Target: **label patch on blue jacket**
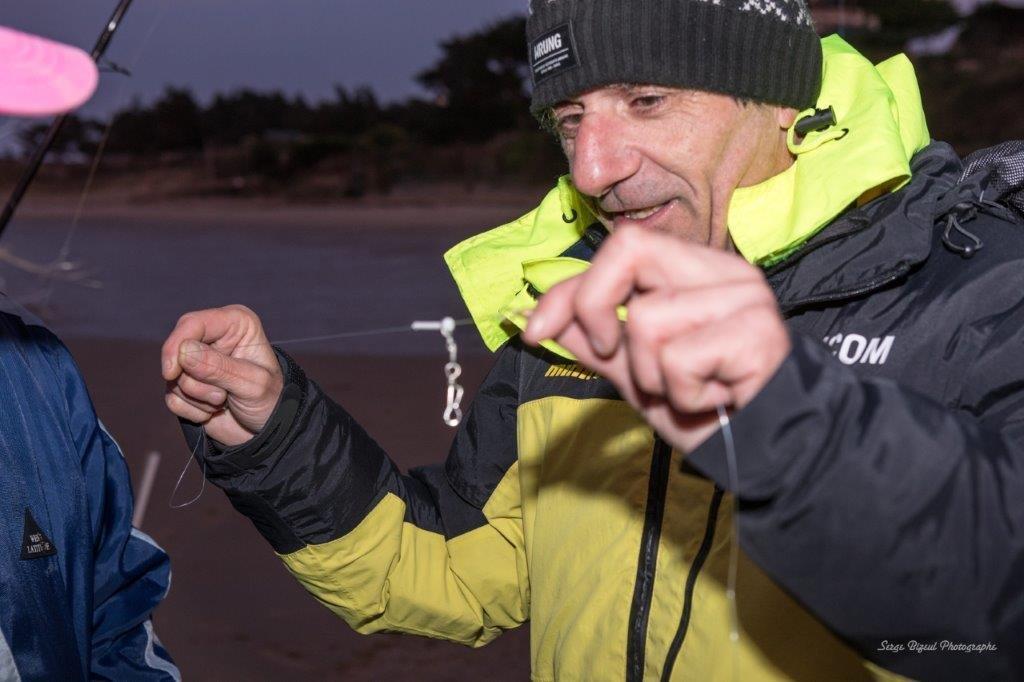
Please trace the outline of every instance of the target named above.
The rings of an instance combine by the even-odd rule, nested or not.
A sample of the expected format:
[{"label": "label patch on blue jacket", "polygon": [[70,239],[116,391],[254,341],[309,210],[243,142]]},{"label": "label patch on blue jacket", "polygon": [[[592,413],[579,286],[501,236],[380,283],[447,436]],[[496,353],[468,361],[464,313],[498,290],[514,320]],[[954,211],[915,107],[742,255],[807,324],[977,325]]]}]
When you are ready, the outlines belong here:
[{"label": "label patch on blue jacket", "polygon": [[56,555],[56,548],[36,522],[28,508],[26,508],[21,559],[32,559]]},{"label": "label patch on blue jacket", "polygon": [[530,47],[530,63],[535,84],[578,66],[578,61],[570,24],[564,24],[541,36],[534,40]]}]

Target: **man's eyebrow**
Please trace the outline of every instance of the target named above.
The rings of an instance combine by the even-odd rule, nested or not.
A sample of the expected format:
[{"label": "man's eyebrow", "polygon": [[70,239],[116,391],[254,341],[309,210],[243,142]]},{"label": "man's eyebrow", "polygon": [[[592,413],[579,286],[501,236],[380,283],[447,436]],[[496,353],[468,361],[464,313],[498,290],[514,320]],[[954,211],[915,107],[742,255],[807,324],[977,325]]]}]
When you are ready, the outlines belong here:
[{"label": "man's eyebrow", "polygon": [[[570,106],[581,106],[582,104],[579,98],[566,98],[552,105],[550,109],[554,110]],[[609,88],[626,92],[642,86],[635,84],[620,83],[601,86],[604,88]]]},{"label": "man's eyebrow", "polygon": [[666,86],[650,83],[622,83],[620,84],[614,84],[608,87],[610,87],[628,94],[641,90],[654,88],[659,89],[664,89]]},{"label": "man's eyebrow", "polygon": [[553,104],[549,109],[554,110],[571,106],[581,106],[582,103],[577,99],[565,99]]},{"label": "man's eyebrow", "polygon": [[[641,90],[654,88],[662,90],[672,89],[668,86],[649,83],[616,83],[607,85],[601,87],[615,90],[627,95],[635,92]],[[557,110],[572,106],[582,106],[582,102],[578,99],[571,98],[562,100],[550,106],[547,113],[552,114]]]}]

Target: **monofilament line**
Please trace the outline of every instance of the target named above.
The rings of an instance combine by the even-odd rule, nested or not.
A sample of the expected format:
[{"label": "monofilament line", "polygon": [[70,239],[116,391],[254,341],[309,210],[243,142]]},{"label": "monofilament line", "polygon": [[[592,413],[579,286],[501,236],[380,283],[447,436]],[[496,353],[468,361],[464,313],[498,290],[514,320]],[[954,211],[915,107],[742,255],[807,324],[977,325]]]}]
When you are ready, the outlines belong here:
[{"label": "monofilament line", "polygon": [[[248,344],[236,347],[237,349],[267,345],[285,346],[346,339],[418,331],[413,329],[410,324],[405,325],[324,335],[288,339],[274,340],[259,344]],[[461,319],[454,322],[456,327],[464,326],[472,324],[472,319]]]},{"label": "monofilament line", "polygon": [[169,500],[169,507],[176,510],[190,506],[197,502],[202,496],[205,490],[207,478],[206,477],[206,463],[205,458],[201,458],[202,468],[202,483],[199,491],[193,498],[181,504],[175,504],[174,501],[181,486],[184,478],[193,460],[195,459],[200,448],[204,446],[206,438],[206,433],[204,428],[200,428],[200,436],[177,480]]},{"label": "monofilament line", "polygon": [[739,681],[739,623],[736,590],[738,567],[740,536],[739,531],[739,496],[737,455],[728,411],[724,405],[718,405],[717,410],[724,443],[728,469],[729,487],[733,496],[732,533],[728,565],[726,596],[729,608],[730,628],[729,635],[733,653],[733,678]]}]

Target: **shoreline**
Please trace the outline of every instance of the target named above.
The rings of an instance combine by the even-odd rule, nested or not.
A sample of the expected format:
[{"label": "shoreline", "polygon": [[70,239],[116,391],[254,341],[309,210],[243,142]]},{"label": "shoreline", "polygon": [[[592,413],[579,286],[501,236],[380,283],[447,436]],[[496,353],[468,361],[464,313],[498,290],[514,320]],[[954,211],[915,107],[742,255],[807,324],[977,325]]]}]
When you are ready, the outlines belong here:
[{"label": "shoreline", "polygon": [[[398,201],[377,203],[365,201],[330,204],[292,203],[261,199],[195,199],[140,203],[117,201],[105,202],[98,199],[88,199],[82,209],[80,219],[108,218],[112,219],[143,220],[155,218],[181,220],[183,228],[193,221],[260,224],[288,221],[300,221],[312,227],[345,227],[361,219],[377,224],[383,217],[403,226],[428,228],[438,224],[438,212],[442,210],[445,222],[480,224],[482,230],[512,221],[534,209],[544,197],[543,191],[516,201],[509,199],[489,201],[454,203],[439,200],[435,203]],[[20,206],[12,222],[17,223],[19,219],[71,219],[78,210],[77,201],[62,197],[53,199],[35,197]]]},{"label": "shoreline", "polygon": [[[467,191],[456,184],[427,185],[396,190],[389,195],[374,195],[358,199],[334,199],[314,200],[272,195],[246,196],[210,196],[194,195],[164,196],[132,196],[130,192],[118,193],[105,189],[93,190],[86,195],[83,203],[79,187],[58,191],[36,186],[25,198],[18,209],[18,215],[41,217],[74,213],[82,202],[83,216],[122,216],[199,210],[206,214],[233,213],[243,212],[258,215],[269,211],[279,215],[291,212],[318,214],[354,213],[373,211],[439,209],[462,211],[516,209],[523,213],[535,207],[556,184],[558,178],[552,177],[550,182],[527,186],[490,187]],[[0,196],[7,196],[11,188],[4,185],[0,187]]]}]

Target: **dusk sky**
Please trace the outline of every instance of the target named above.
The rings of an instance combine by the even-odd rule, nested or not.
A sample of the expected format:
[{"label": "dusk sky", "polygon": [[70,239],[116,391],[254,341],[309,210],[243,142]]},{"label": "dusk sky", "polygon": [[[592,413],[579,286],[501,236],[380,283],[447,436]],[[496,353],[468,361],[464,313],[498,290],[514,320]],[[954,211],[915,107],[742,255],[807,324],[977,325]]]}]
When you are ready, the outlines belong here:
[{"label": "dusk sky", "polygon": [[[363,84],[371,85],[383,100],[397,99],[421,92],[412,78],[439,57],[438,41],[525,10],[528,0],[446,0],[437,3],[420,0],[135,0],[109,51],[107,57],[135,72],[131,79],[107,73],[97,94],[83,113],[100,117],[128,104],[135,95],[148,103],[168,85],[188,86],[204,101],[213,93],[245,87],[305,94],[312,102],[332,95],[335,83],[351,88]],[[1,0],[0,24],[34,32],[90,49],[117,0]],[[979,0],[955,0],[964,9]],[[1002,0],[1008,4],[1022,5],[1024,0]]]},{"label": "dusk sky", "polygon": [[[437,3],[420,0],[135,0],[106,57],[134,72],[132,79],[106,73],[97,94],[82,113],[100,116],[127,105],[134,95],[150,101],[169,84],[190,87],[203,100],[216,92],[243,87],[305,94],[312,102],[332,95],[334,83],[350,87],[368,83],[384,101],[421,93],[413,78],[440,56],[439,41],[526,10],[528,0],[446,0]],[[0,23],[90,49],[117,3],[113,0],[1,0]]]}]

